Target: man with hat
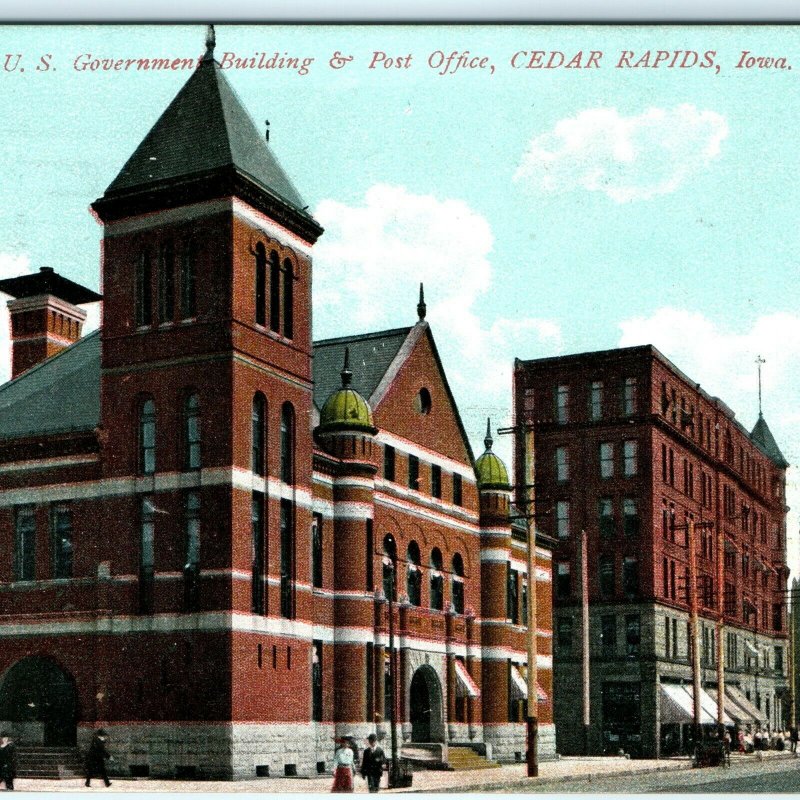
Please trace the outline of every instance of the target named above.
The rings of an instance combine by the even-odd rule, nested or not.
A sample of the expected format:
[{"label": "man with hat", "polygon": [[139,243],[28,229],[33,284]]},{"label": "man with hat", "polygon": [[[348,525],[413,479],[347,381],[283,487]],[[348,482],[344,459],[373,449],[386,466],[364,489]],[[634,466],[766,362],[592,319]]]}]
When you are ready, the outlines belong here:
[{"label": "man with hat", "polygon": [[107,734],[105,730],[101,728],[94,735],[87,754],[86,761],[86,775],[85,786],[90,787],[91,778],[97,776],[103,779],[105,786],[109,787],[111,783],[108,777],[106,769],[106,760],[110,758],[108,751],[105,744],[107,738]]},{"label": "man with hat", "polygon": [[383,749],[377,743],[377,737],[375,733],[371,733],[368,737],[368,746],[364,751],[361,766],[361,776],[368,781],[369,792],[378,792],[384,768],[385,756]]},{"label": "man with hat", "polygon": [[0,782],[4,782],[6,790],[14,790],[14,780],[16,773],[16,748],[7,730],[0,732]]}]

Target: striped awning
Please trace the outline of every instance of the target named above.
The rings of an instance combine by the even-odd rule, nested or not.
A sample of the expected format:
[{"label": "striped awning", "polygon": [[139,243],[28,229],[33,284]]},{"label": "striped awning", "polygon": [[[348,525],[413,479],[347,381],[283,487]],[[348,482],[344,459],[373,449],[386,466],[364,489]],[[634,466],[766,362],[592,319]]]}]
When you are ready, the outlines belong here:
[{"label": "striped awning", "polygon": [[465,697],[463,696],[474,698],[479,697],[481,693],[477,685],[468,671],[464,663],[458,660],[454,662],[456,681],[456,696]]},{"label": "striped awning", "polygon": [[[527,670],[526,666],[516,666],[511,664],[511,685],[512,699],[519,700],[523,700],[527,699]],[[548,695],[537,681],[537,697],[538,701],[543,703],[548,701]]]}]

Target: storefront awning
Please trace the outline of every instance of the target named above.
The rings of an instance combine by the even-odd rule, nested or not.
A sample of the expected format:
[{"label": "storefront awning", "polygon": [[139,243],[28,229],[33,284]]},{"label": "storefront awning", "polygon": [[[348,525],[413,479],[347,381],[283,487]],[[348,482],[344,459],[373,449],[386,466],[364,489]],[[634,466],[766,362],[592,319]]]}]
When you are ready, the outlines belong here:
[{"label": "storefront awning", "polygon": [[[527,699],[527,671],[525,666],[516,666],[511,664],[511,685],[512,699],[517,700],[523,700]],[[537,681],[537,698],[540,703],[548,701],[548,696]]]},{"label": "storefront awning", "polygon": [[[718,707],[716,691],[712,697],[711,690],[706,690],[701,688],[701,706],[703,710],[708,712],[714,722],[718,722]],[[723,708],[723,724],[727,726],[731,726],[736,723],[727,712],[727,708]]]},{"label": "storefront awning", "polygon": [[[755,721],[749,713],[738,705],[732,697],[726,686],[725,697],[725,711],[738,725],[747,725],[751,724]],[[714,689],[707,689],[708,692],[715,701],[717,697],[717,691]]]},{"label": "storefront awning", "polygon": [[454,663],[456,680],[456,696],[475,698],[480,696],[481,692],[464,664],[460,661],[456,660]]},{"label": "storefront awning", "polygon": [[733,699],[735,703],[745,711],[758,723],[766,726],[767,720],[766,714],[758,709],[751,701],[747,699],[744,693],[738,687],[732,686],[726,686],[726,693]]},{"label": "storefront awning", "polygon": [[[679,684],[661,684],[661,723],[690,723],[694,721],[694,700],[693,687]],[[701,688],[700,701],[700,724],[717,724],[717,701]],[[733,725],[734,721],[725,712],[723,719],[725,725]]]}]

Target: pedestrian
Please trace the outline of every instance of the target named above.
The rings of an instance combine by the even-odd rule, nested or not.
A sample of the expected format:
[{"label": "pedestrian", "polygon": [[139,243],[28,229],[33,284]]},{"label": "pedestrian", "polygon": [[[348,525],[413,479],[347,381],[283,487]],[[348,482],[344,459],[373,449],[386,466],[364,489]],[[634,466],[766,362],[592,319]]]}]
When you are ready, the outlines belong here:
[{"label": "pedestrian", "polygon": [[361,776],[367,781],[370,792],[378,792],[380,787],[380,783],[383,773],[385,761],[386,761],[384,751],[377,743],[377,738],[376,734],[372,733],[368,737],[368,746],[364,751],[361,766]]},{"label": "pedestrian", "polygon": [[355,762],[353,752],[346,737],[339,737],[335,740],[337,746],[334,757],[334,780],[331,791],[337,793],[352,793],[354,789]]},{"label": "pedestrian", "polygon": [[798,739],[800,738],[797,725],[792,725],[790,732],[790,744],[791,752],[797,754]]},{"label": "pedestrian", "polygon": [[98,777],[102,778],[106,787],[110,787],[111,783],[107,775],[106,762],[111,757],[106,747],[107,735],[105,729],[99,729],[94,735],[87,754],[86,761],[86,775],[85,786],[89,788],[92,777]]},{"label": "pedestrian", "polygon": [[0,782],[4,782],[7,791],[14,791],[14,779],[16,775],[17,764],[16,761],[16,747],[7,731],[2,731],[0,734]]}]

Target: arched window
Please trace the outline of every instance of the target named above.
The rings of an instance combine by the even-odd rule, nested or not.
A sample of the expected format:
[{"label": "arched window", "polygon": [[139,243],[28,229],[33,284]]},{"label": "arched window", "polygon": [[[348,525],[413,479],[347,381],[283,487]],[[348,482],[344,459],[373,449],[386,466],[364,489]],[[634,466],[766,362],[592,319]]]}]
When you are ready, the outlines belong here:
[{"label": "arched window", "polygon": [[396,575],[397,559],[397,548],[395,540],[391,534],[387,534],[384,538],[383,543],[383,590],[384,596],[388,599],[397,600],[397,595]]},{"label": "arched window", "polygon": [[294,272],[292,263],[289,259],[285,259],[283,263],[283,335],[289,339],[293,339],[293,292]]},{"label": "arched window", "polygon": [[167,240],[161,248],[159,270],[159,322],[168,322],[174,320],[175,302],[175,261],[174,246],[171,240]]},{"label": "arched window", "polygon": [[452,559],[452,574],[451,594],[453,611],[458,614],[464,614],[464,571],[463,560],[459,553],[455,553]]},{"label": "arched window", "polygon": [[140,254],[136,271],[136,292],[135,296],[136,306],[136,326],[144,326],[152,324],[152,268],[151,255],[148,248],[143,248]]},{"label": "arched window", "polygon": [[196,238],[190,238],[186,244],[183,251],[181,263],[181,283],[180,287],[181,297],[181,319],[188,319],[196,317],[196,272],[198,260],[198,246]]},{"label": "arched window", "polygon": [[267,261],[266,252],[263,244],[259,242],[256,246],[255,255],[255,323],[264,327],[266,324],[266,292],[267,270]]},{"label": "arched window", "polygon": [[413,540],[409,545],[407,551],[407,594],[411,605],[416,606],[421,606],[421,578],[422,580],[420,550],[418,544]]},{"label": "arched window", "polygon": [[266,416],[267,406],[266,399],[263,394],[257,393],[254,397],[252,407],[251,448],[251,469],[254,474],[262,476],[266,475]]},{"label": "arched window", "polygon": [[290,484],[294,484],[294,459],[295,437],[295,421],[294,410],[291,404],[287,402],[282,406],[281,423],[281,469],[280,473],[281,479],[284,483]]},{"label": "arched window", "polygon": [[156,469],[156,418],[154,401],[149,398],[142,402],[139,413],[139,468],[141,473],[146,475],[153,474]]},{"label": "arched window", "polygon": [[184,438],[185,442],[184,465],[186,469],[199,469],[201,465],[201,426],[199,397],[195,392],[186,397],[184,408]]},{"label": "arched window", "polygon": [[441,552],[438,548],[434,548],[431,553],[430,568],[430,608],[441,611],[444,607],[443,584],[443,561]]},{"label": "arched window", "polygon": [[280,332],[280,261],[277,252],[273,251],[270,254],[270,329],[275,332]]}]

